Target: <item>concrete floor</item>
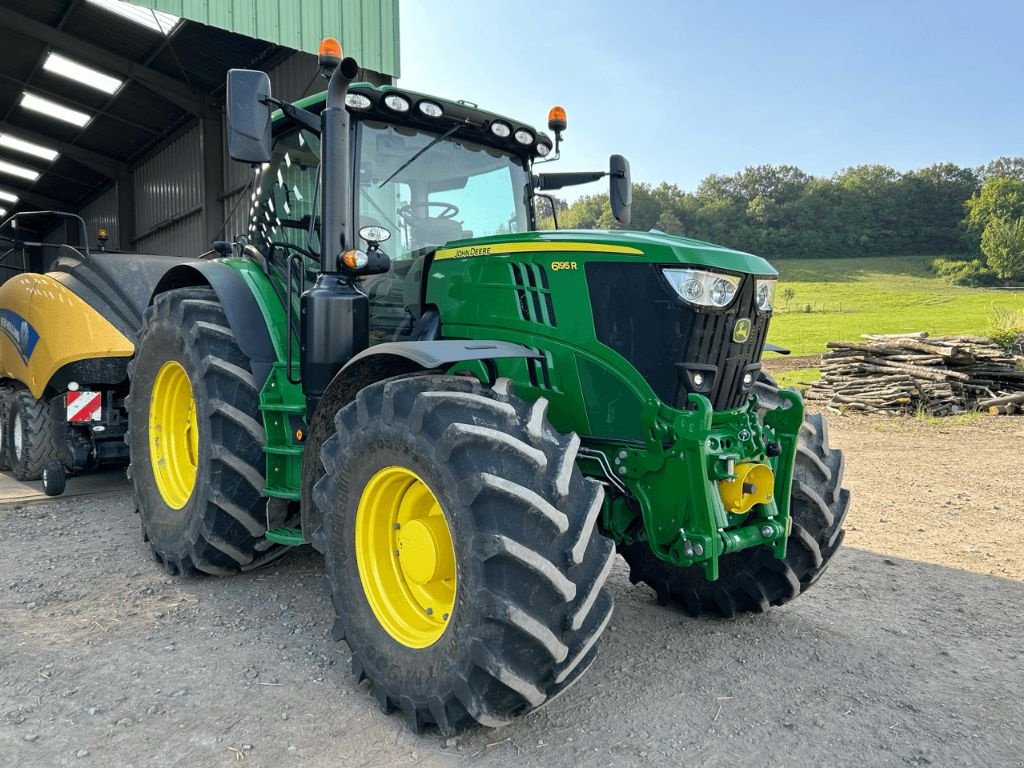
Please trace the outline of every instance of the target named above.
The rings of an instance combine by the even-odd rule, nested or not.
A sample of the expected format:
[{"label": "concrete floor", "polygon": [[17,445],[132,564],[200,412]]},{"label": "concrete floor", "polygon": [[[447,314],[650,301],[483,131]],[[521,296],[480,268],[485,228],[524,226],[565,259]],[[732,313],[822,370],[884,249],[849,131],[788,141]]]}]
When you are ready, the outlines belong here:
[{"label": "concrete floor", "polygon": [[[100,472],[68,477],[65,491],[61,498],[85,496],[130,491],[131,487],[123,467]],[[16,480],[12,472],[0,472],[0,505],[36,503],[52,499],[46,496],[43,490],[41,481],[33,481],[23,482]]]}]

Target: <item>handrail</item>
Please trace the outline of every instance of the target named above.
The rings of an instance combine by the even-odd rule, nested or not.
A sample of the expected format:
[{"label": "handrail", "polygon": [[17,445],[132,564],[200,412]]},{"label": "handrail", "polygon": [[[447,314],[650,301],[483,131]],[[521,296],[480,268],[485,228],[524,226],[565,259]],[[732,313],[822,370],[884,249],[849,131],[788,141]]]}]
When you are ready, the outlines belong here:
[{"label": "handrail", "polygon": [[27,211],[14,213],[0,224],[0,233],[9,226],[13,230],[17,230],[17,222],[19,218],[42,216],[52,216],[77,220],[80,226],[81,241],[84,252],[66,243],[53,243],[21,241],[16,238],[8,238],[17,246],[47,247],[66,247],[71,248],[87,259],[90,255],[87,227],[83,218],[77,214],[62,211],[44,210],[41,211]]}]

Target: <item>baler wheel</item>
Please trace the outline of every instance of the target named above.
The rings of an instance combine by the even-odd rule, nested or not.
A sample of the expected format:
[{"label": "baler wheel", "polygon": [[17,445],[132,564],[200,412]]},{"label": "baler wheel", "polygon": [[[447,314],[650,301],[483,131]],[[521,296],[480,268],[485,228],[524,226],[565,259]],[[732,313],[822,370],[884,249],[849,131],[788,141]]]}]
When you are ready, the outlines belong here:
[{"label": "baler wheel", "polygon": [[58,496],[64,493],[66,486],[67,473],[63,462],[59,460],[51,460],[44,468],[41,476],[44,493],[48,496]]},{"label": "baler wheel", "polygon": [[37,480],[41,478],[44,469],[50,461],[61,459],[61,452],[55,440],[53,419],[50,404],[44,400],[37,400],[28,389],[22,387],[14,390],[6,416],[4,442],[8,460],[16,478],[21,481]]},{"label": "baler wheel", "polygon": [[579,677],[595,657],[595,643],[611,617],[612,599],[603,587],[615,558],[613,544],[596,529],[603,501],[603,487],[583,477],[575,465],[579,437],[555,432],[546,419],[547,400],[541,398],[532,405],[466,377],[428,375],[390,379],[367,387],[335,416],[336,433],[323,446],[321,456],[326,472],[312,491],[322,521],[313,534],[313,545],[326,555],[325,587],[335,607],[334,639],[345,639],[352,652],[352,669],[357,681],[368,680],[382,711],[401,710],[413,731],[432,724],[449,736],[476,722],[496,727],[551,700]]},{"label": "baler wheel", "polygon": [[12,469],[11,460],[8,448],[9,438],[7,426],[7,421],[10,408],[13,402],[14,388],[9,385],[4,385],[0,387],[0,471],[8,471]]},{"label": "baler wheel", "polygon": [[246,355],[240,349],[214,290],[192,286],[160,294],[145,313],[135,358],[130,364],[129,430],[126,439],[130,449],[130,471],[144,534],[154,553],[169,573],[227,575],[261,566],[289,549],[266,540],[266,500],[263,496],[265,435],[259,412],[259,392]]},{"label": "baler wheel", "polygon": [[[642,582],[654,589],[659,604],[677,603],[692,616],[702,615],[732,617],[742,612],[765,612],[772,606],[779,606],[799,596],[818,580],[839,548],[844,536],[843,524],[849,504],[849,492],[842,487],[844,459],[841,451],[829,447],[826,423],[820,414],[808,414],[800,431],[791,497],[792,531],[788,540],[786,558],[779,560],[764,546],[724,556],[720,559],[720,578],[713,582],[706,581],[700,568],[677,568],[657,558],[645,541],[619,547],[630,568],[630,579],[634,584]],[[765,376],[755,386],[755,392],[764,406],[770,408],[781,404],[774,381]]]}]

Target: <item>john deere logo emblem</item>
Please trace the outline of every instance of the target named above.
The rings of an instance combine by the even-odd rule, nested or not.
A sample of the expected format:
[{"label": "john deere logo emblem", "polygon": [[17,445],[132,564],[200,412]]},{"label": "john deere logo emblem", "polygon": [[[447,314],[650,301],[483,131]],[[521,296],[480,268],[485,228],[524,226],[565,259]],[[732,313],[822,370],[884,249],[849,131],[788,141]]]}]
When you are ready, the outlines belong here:
[{"label": "john deere logo emblem", "polygon": [[751,321],[746,318],[740,318],[735,324],[732,338],[735,343],[741,344],[747,341],[750,335],[751,327]]}]

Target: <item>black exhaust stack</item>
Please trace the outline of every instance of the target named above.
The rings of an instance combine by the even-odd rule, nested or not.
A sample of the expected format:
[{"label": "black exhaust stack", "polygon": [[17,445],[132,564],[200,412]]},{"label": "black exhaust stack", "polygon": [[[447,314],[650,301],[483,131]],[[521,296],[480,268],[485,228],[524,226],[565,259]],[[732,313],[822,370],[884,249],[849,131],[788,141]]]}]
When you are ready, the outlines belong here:
[{"label": "black exhaust stack", "polygon": [[352,205],[350,122],[344,99],[349,85],[359,72],[359,66],[352,57],[340,61],[330,75],[326,103],[321,115],[321,257],[320,272],[315,285],[301,295],[301,373],[303,390],[307,400],[307,423],[311,418],[319,401],[330,382],[345,363],[368,346],[368,298],[354,287],[354,277],[343,272],[339,256],[355,245]]},{"label": "black exhaust stack", "polygon": [[321,240],[321,271],[325,273],[336,273],[340,271],[339,255],[354,245],[348,242],[351,189],[349,128],[350,124],[348,111],[345,105],[345,98],[349,85],[359,72],[359,67],[354,58],[347,57],[340,62],[331,75],[327,91],[326,105],[321,114],[322,139],[321,144],[322,161],[321,168],[322,219]]}]

